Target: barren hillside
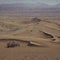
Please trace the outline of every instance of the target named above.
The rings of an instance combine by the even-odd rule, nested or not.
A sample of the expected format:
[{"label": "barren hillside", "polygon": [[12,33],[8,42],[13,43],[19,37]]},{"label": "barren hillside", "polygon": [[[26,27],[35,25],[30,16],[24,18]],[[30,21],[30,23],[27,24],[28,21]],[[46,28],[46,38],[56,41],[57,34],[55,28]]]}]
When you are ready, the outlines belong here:
[{"label": "barren hillside", "polygon": [[[8,60],[14,60],[12,59],[17,60],[59,60],[60,58],[60,19],[55,18],[57,17],[53,17],[53,18],[48,16],[44,14],[43,14],[40,16],[23,16],[12,14],[14,15],[9,15],[5,14],[7,15],[1,15],[0,18],[0,59],[3,60],[7,59]],[[11,41],[17,41],[20,46],[13,48],[7,48],[7,43]],[[40,47],[37,47],[38,46]]]}]

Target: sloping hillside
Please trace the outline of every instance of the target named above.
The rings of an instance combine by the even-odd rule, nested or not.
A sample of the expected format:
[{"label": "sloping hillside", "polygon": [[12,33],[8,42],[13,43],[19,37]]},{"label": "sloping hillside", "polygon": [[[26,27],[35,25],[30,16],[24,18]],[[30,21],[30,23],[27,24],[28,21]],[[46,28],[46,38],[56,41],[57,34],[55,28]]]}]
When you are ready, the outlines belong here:
[{"label": "sloping hillside", "polygon": [[[7,19],[9,20],[3,20],[5,21],[1,20],[0,23],[0,31],[1,35],[0,36],[4,38],[8,38],[6,37],[11,38],[12,36],[12,38],[16,37],[14,38],[21,38],[21,36],[23,40],[24,37],[28,37],[31,38],[29,37],[36,38],[48,39],[52,39],[50,40],[55,39],[57,39],[55,40],[60,39],[57,37],[60,37],[60,32],[59,34],[60,30],[60,27],[59,29],[60,25],[60,24],[56,22],[43,20],[39,18],[32,18],[34,17],[30,18],[29,16],[29,21],[27,18],[23,19],[25,18],[18,20],[18,17],[17,20],[11,20]],[[24,21],[25,23],[23,23]],[[34,19],[35,19],[35,20],[34,21]],[[28,23],[26,23],[26,22],[27,22]]]}]

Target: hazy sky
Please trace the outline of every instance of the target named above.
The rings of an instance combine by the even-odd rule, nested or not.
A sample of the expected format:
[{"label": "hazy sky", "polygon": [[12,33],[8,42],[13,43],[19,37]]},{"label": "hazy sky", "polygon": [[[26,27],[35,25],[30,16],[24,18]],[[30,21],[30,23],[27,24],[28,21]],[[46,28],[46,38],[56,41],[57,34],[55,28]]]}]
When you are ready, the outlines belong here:
[{"label": "hazy sky", "polygon": [[60,3],[60,0],[0,0],[0,4],[11,3],[17,3],[21,2],[28,3],[40,3],[38,2],[42,3],[40,2],[45,3],[52,5],[53,3],[53,5],[56,4]]}]

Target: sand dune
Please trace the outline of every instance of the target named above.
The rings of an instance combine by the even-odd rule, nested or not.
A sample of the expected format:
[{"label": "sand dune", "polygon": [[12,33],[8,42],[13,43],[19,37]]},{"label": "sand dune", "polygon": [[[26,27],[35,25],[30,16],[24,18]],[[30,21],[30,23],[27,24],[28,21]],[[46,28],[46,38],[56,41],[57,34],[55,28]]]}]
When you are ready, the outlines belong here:
[{"label": "sand dune", "polygon": [[[38,17],[39,18],[33,17],[28,17],[30,16],[24,17],[16,16],[14,15],[12,19],[11,16],[1,16],[0,19],[1,19],[0,22],[0,59],[3,60],[10,60],[8,59],[13,60],[59,60],[60,58],[60,27],[59,29],[60,25],[59,20],[54,20],[56,21],[52,20],[48,20]],[[6,48],[8,42],[9,42],[11,41],[15,41],[19,43],[20,45],[21,46],[17,46],[13,48]]]},{"label": "sand dune", "polygon": [[[3,20],[0,21],[0,33],[1,33],[1,37],[3,37],[4,38],[5,36],[10,38],[11,35],[12,37],[17,37],[18,38],[20,36],[24,37],[24,36],[36,37],[36,38],[49,39],[52,40],[53,37],[54,39],[58,40],[59,38],[58,38],[60,36],[60,33],[59,33],[60,32],[59,23],[56,22],[53,22],[53,20],[51,21],[49,20],[50,21],[43,20],[39,18],[33,18],[31,17],[31,18],[30,17],[28,18],[27,17],[22,20],[21,19],[16,21],[16,20],[7,20],[7,21],[4,20],[4,21]],[[3,19],[3,18],[2,18]],[[18,19],[18,18],[17,19]],[[30,18],[30,19],[29,18]],[[25,20],[24,20],[25,19]],[[29,20],[28,20],[29,19]]]}]

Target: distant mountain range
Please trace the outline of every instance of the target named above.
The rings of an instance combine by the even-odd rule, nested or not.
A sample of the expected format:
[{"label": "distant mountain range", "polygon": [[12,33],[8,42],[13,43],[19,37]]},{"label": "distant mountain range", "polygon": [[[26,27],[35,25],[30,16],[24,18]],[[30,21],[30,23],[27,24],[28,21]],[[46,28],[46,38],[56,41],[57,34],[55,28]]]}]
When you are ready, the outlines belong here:
[{"label": "distant mountain range", "polygon": [[0,12],[8,12],[6,11],[11,12],[11,11],[14,12],[34,12],[47,11],[60,11],[60,4],[54,5],[50,5],[42,3],[16,3],[14,4],[0,4]]}]

